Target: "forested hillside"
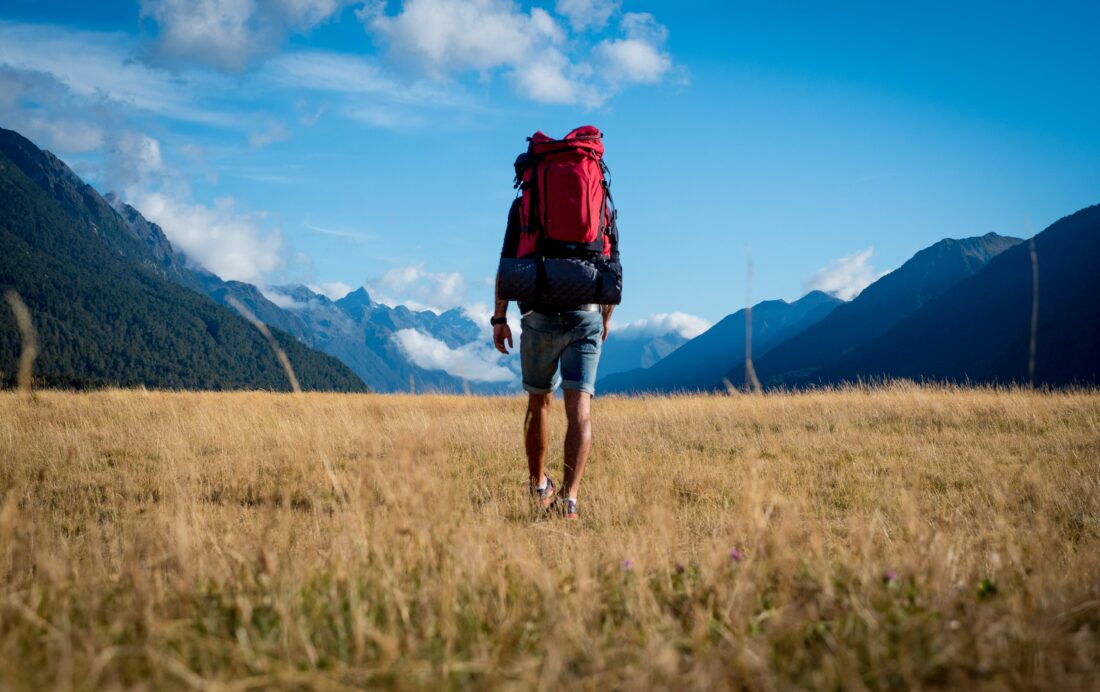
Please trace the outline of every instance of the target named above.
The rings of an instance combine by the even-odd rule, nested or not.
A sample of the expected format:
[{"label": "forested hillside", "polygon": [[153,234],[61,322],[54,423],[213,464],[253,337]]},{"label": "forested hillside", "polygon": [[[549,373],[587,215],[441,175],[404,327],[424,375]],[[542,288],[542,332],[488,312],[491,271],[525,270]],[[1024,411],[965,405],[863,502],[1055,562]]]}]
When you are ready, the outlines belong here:
[{"label": "forested hillside", "polygon": [[[0,290],[15,289],[30,309],[38,334],[39,352],[34,376],[45,385],[73,387],[112,385],[199,389],[289,389],[288,380],[264,338],[241,317],[206,297],[170,281],[164,275],[163,260],[133,234],[110,205],[57,159],[13,131],[0,129]],[[275,336],[287,353],[305,390],[364,391],[363,382],[340,361],[313,351],[276,329]],[[11,384],[21,341],[11,313],[6,306],[0,312],[0,382]]]}]

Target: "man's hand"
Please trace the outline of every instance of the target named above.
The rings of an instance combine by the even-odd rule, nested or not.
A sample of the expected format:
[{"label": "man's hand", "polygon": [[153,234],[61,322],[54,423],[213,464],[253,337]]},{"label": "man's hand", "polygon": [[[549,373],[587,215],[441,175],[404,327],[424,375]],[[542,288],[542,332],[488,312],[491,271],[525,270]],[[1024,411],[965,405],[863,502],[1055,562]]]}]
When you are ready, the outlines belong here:
[{"label": "man's hand", "polygon": [[611,315],[614,309],[614,306],[602,306],[601,310],[603,321],[603,326],[602,341],[606,341],[610,331],[610,323]]},{"label": "man's hand", "polygon": [[509,352],[505,346],[505,341],[508,348],[512,348],[513,344],[511,331],[509,325],[506,323],[493,326],[493,339],[496,349],[500,352],[507,355]]}]

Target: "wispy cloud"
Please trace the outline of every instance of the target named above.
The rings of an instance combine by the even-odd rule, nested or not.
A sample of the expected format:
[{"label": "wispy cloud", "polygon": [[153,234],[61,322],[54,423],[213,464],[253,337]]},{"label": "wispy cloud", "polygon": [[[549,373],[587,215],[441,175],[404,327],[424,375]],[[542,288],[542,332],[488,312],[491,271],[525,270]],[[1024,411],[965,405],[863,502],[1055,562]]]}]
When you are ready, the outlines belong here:
[{"label": "wispy cloud", "polygon": [[884,274],[876,271],[871,262],[873,248],[868,248],[860,252],[834,260],[816,271],[804,282],[804,287],[807,291],[820,290],[845,300],[850,300],[857,296],[865,288]]},{"label": "wispy cloud", "polygon": [[324,235],[335,237],[350,239],[363,242],[376,239],[371,234],[365,233],[359,231],[339,228],[332,228],[324,227],[309,223],[305,223],[304,227],[313,232]]},{"label": "wispy cloud", "polygon": [[265,129],[259,130],[252,133],[249,137],[249,144],[254,149],[263,148],[271,144],[289,139],[290,133],[285,124],[272,120]]},{"label": "wispy cloud", "polygon": [[51,26],[22,24],[0,21],[0,63],[19,70],[45,73],[67,87],[74,94],[85,98],[91,104],[110,103],[117,107],[144,111],[168,118],[239,130],[247,126],[229,113],[199,106],[201,93],[226,86],[216,77],[193,75],[181,76],[134,61],[133,54],[136,49],[135,40],[125,34],[85,31]]}]

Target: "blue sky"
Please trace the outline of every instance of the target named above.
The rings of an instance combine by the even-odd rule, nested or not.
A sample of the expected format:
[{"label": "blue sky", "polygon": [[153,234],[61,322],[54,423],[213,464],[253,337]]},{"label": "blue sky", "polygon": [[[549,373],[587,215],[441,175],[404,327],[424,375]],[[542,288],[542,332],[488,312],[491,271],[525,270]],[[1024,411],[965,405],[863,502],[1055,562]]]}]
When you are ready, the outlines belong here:
[{"label": "blue sky", "polygon": [[221,275],[267,285],[301,281],[332,293],[365,284],[379,299],[441,309],[461,305],[480,317],[486,311],[511,188],[511,162],[535,129],[558,135],[588,122],[603,129],[621,223],[626,286],[617,322],[673,324],[690,333],[745,304],[747,248],[754,259],[753,299],[796,298],[812,286],[848,295],[940,238],[996,232],[1024,236],[1083,206],[1100,202],[1100,51],[1095,44],[1100,12],[1093,2],[1005,3],[609,2],[605,0],[344,2],[339,0],[152,0],[110,3],[6,0],[0,8],[0,125],[18,130],[61,156],[103,191],[114,190],[163,226],[172,241]]}]

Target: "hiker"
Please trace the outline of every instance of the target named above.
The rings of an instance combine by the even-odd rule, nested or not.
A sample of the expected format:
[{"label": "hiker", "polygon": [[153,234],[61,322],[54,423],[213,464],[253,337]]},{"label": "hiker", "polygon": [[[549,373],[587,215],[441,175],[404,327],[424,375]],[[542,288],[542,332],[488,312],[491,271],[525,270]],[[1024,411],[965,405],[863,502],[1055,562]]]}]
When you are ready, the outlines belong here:
[{"label": "hiker", "polygon": [[[520,191],[510,209],[496,285],[495,309],[492,321],[494,346],[505,355],[514,343],[506,315],[510,298],[517,300],[522,317],[520,349],[523,387],[529,394],[524,426],[531,495],[538,506],[576,521],[578,491],[591,448],[591,405],[602,344],[609,334],[611,314],[621,295],[617,224],[602,156],[602,134],[592,126],[576,129],[561,140],[554,140],[539,132],[529,139],[529,150],[516,159],[516,186]],[[549,413],[554,391],[562,387],[568,424],[564,447],[564,477],[559,491],[546,473]]]}]

